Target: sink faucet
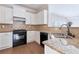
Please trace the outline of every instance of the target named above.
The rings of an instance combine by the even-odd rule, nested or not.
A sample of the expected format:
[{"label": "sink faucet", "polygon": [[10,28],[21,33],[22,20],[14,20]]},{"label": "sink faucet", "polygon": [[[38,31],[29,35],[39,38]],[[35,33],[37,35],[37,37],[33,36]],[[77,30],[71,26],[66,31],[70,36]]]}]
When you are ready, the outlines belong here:
[{"label": "sink faucet", "polygon": [[61,30],[62,26],[66,25],[64,26],[67,26],[67,35],[73,37],[75,37],[75,35],[74,35],[70,32],[70,28],[72,24],[72,22],[68,22],[67,24],[62,24],[60,28]]}]

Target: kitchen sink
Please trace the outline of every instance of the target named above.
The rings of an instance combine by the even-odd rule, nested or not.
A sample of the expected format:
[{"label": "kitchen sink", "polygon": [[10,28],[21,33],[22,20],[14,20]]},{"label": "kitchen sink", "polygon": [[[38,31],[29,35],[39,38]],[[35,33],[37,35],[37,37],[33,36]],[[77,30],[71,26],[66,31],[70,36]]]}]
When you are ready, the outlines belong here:
[{"label": "kitchen sink", "polygon": [[52,35],[56,38],[62,38],[67,39],[71,39],[73,38],[64,33],[51,33],[51,35]]}]

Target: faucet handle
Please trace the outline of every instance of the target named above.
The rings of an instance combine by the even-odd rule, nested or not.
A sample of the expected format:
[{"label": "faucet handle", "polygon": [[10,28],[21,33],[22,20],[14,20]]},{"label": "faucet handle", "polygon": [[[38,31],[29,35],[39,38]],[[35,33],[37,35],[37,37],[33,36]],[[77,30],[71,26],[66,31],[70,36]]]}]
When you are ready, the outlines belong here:
[{"label": "faucet handle", "polygon": [[68,33],[68,35],[74,38],[76,36],[74,34],[70,33]]}]

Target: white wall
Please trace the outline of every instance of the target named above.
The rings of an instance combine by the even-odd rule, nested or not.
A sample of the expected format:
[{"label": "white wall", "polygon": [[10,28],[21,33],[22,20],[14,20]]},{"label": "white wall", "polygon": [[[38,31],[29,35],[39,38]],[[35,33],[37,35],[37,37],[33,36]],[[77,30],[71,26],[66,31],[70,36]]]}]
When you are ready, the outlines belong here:
[{"label": "white wall", "polygon": [[77,17],[73,17],[68,20],[72,22],[72,27],[79,27],[79,16]]},{"label": "white wall", "polygon": [[[60,5],[58,4],[49,4],[51,5],[47,5],[49,6],[48,9],[48,26],[51,27],[55,27],[53,26],[58,27],[62,26],[61,25],[66,23],[70,21],[70,22],[74,23],[72,25],[72,27],[79,27],[79,15],[78,17],[79,13],[79,5],[77,5],[71,4],[73,5],[66,4],[68,5],[64,4],[65,5],[61,4]],[[55,15],[56,15],[56,16],[55,17]]]},{"label": "white wall", "polygon": [[67,17],[71,16],[69,17],[74,16],[75,16],[79,15],[79,5],[77,4],[49,4],[51,5],[47,5],[49,6],[48,9],[50,8],[50,10],[53,14],[54,13],[64,16],[69,16]]}]

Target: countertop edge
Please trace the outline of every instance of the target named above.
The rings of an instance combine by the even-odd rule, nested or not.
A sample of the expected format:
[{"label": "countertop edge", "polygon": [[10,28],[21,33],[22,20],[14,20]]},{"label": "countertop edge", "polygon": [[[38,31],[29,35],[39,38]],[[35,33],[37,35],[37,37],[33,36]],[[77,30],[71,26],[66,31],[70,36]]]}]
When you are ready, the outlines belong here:
[{"label": "countertop edge", "polygon": [[52,46],[51,46],[48,44],[44,42],[42,43],[44,44],[51,48],[52,49],[53,49],[62,54],[66,54],[64,53],[56,48],[55,48]]}]

